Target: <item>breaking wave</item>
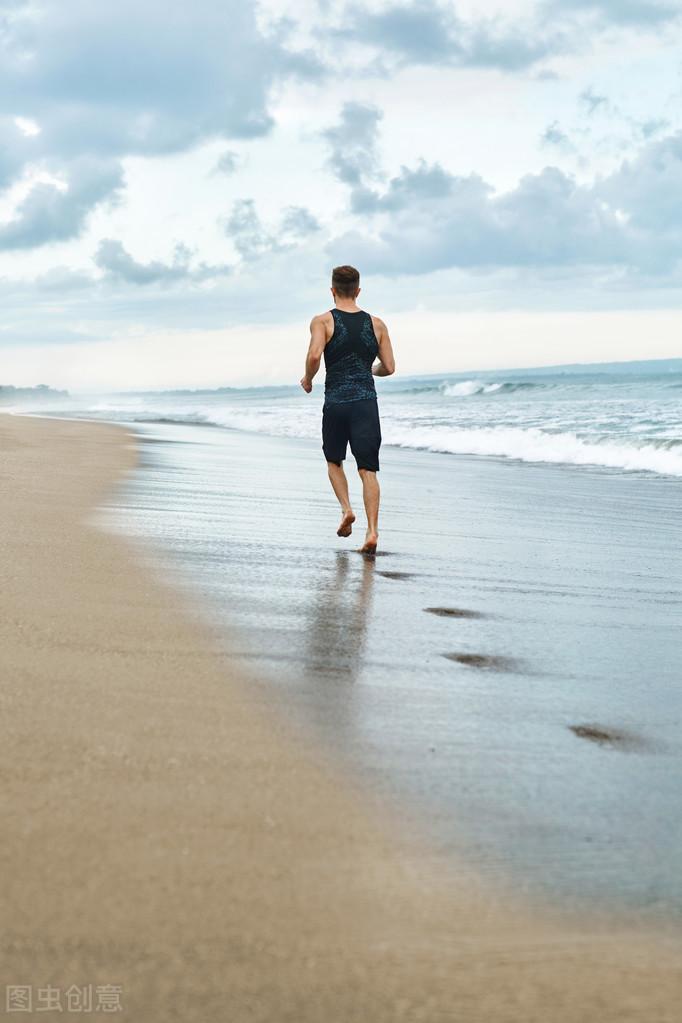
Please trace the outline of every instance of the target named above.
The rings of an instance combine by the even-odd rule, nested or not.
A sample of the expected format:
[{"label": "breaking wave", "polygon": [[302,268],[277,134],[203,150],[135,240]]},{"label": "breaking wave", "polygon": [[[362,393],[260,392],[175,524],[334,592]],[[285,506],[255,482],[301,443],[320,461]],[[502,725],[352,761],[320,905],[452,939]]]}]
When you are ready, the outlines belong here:
[{"label": "breaking wave", "polygon": [[453,383],[444,382],[438,389],[445,397],[467,397],[484,394],[506,393],[546,386],[526,381],[520,381],[486,382],[474,379]]},{"label": "breaking wave", "polygon": [[[382,426],[384,444],[445,454],[487,456],[529,462],[601,467],[613,470],[647,472],[682,477],[682,439],[672,436],[646,437],[634,431],[619,438],[597,436],[586,438],[569,431],[551,432],[534,427],[495,426],[467,427],[425,424],[406,424],[387,415]],[[304,414],[285,415],[273,410],[230,410],[222,413],[215,410],[174,415],[136,416],[134,421],[150,423],[210,426],[278,436],[316,438],[319,433],[319,411],[310,407]]]},{"label": "breaking wave", "polygon": [[461,429],[446,427],[416,427],[386,431],[386,443],[403,447],[444,453],[502,457],[522,461],[591,466],[628,471],[642,471],[682,477],[682,440],[668,439],[640,444],[615,442],[611,440],[583,440],[573,433],[549,433],[536,428],[493,427],[487,428]]}]

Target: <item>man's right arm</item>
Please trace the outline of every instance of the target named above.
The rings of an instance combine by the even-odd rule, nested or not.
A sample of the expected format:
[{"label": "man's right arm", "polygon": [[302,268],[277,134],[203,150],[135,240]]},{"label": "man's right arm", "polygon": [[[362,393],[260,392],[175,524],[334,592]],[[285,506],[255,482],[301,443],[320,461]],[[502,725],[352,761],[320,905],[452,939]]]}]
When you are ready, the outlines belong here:
[{"label": "man's right arm", "polygon": [[310,326],[311,337],[305,363],[305,371],[300,383],[304,390],[309,394],[312,390],[312,381],[319,369],[327,338],[324,317],[320,315],[313,317]]},{"label": "man's right arm", "polygon": [[372,371],[373,374],[380,377],[392,375],[395,371],[395,363],[393,350],[388,330],[383,320],[377,317],[372,317],[375,334],[377,338],[379,348],[378,357],[378,363],[373,364]]}]

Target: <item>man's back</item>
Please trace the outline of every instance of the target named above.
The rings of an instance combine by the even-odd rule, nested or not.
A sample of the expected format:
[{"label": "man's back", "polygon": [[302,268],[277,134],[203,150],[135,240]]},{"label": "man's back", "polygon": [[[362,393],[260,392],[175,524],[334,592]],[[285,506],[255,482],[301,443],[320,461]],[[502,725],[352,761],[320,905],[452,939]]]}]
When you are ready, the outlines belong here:
[{"label": "man's back", "polygon": [[333,332],[324,349],[324,357],[326,373],[325,384],[325,404],[338,403],[357,400],[377,398],[372,366],[378,355],[379,347],[370,314],[364,311],[351,312],[335,308],[330,311],[333,321]]}]

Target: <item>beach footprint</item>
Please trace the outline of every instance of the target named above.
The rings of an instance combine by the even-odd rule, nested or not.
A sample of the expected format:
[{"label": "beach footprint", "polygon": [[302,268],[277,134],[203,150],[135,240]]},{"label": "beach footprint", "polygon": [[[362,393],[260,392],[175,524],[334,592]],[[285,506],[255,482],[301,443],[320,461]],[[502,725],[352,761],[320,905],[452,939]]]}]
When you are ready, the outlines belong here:
[{"label": "beach footprint", "polygon": [[594,724],[568,725],[569,730],[578,737],[601,747],[626,751],[644,750],[649,748],[648,743],[641,737],[633,733],[626,731]]},{"label": "beach footprint", "polygon": [[515,659],[503,656],[460,652],[453,652],[442,654],[446,659],[454,661],[465,666],[484,671],[497,672],[518,672],[524,670],[522,663]]},{"label": "beach footprint", "polygon": [[458,608],[444,607],[429,607],[422,609],[426,612],[441,617],[464,619],[482,619],[486,617],[483,613],[474,610]]},{"label": "beach footprint", "polygon": [[386,578],[397,580],[401,580],[410,579],[415,577],[415,573],[398,571],[381,571],[377,573]]}]

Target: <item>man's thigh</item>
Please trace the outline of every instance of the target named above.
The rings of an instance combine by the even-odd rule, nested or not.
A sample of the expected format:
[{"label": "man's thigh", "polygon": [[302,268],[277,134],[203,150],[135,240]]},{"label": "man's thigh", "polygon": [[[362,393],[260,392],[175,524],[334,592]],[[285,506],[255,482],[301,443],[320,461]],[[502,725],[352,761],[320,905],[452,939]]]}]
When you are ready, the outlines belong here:
[{"label": "man's thigh", "polygon": [[372,398],[349,403],[351,409],[349,417],[349,437],[351,449],[357,463],[358,469],[367,469],[371,471],[379,471],[379,451],[381,444],[381,429],[377,401]]},{"label": "man's thigh", "polygon": [[349,438],[348,425],[348,418],[343,404],[333,405],[323,407],[322,426],[322,447],[327,462],[340,463],[346,458],[347,446]]}]

